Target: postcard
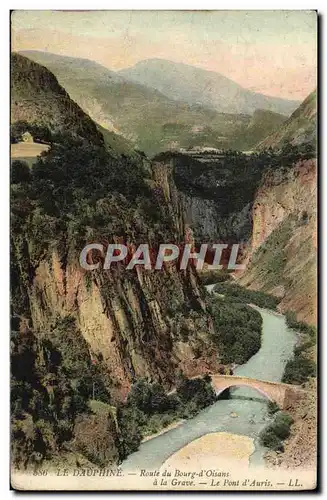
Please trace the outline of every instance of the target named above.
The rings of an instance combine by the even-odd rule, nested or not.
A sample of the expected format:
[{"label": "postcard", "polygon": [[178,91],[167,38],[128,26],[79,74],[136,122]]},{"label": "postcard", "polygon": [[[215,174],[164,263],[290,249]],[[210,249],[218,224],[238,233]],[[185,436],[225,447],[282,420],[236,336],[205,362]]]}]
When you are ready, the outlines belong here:
[{"label": "postcard", "polygon": [[50,11],[14,10],[11,14],[11,196],[11,487],[16,490],[77,491],[300,491],[317,489],[317,12],[312,10],[166,11]]}]

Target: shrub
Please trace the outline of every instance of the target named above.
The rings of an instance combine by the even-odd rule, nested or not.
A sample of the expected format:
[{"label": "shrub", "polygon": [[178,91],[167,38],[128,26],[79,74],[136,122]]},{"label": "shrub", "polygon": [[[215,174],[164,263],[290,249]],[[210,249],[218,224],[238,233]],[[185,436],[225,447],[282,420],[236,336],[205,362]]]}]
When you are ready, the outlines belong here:
[{"label": "shrub", "polygon": [[22,141],[23,135],[25,132],[29,132],[32,136],[35,142],[43,142],[50,143],[53,139],[53,135],[47,126],[43,126],[26,122],[27,121],[18,121],[11,125],[10,138],[11,143],[14,144]]},{"label": "shrub", "polygon": [[316,336],[316,329],[315,327],[304,322],[298,321],[297,321],[296,317],[296,313],[293,311],[288,311],[285,313],[286,323],[288,327],[303,333],[309,335],[312,340],[313,344],[315,342]]},{"label": "shrub", "polygon": [[251,303],[255,304],[260,307],[275,310],[279,302],[277,298],[269,294],[265,293],[261,291],[250,290],[235,283],[219,283],[213,288],[216,293],[222,294],[234,300],[246,303]]},{"label": "shrub", "polygon": [[117,424],[119,429],[118,448],[120,461],[124,460],[128,455],[138,450],[143,437],[142,432],[142,428],[144,428],[146,421],[145,415],[135,407],[127,404],[123,404],[117,407]]},{"label": "shrub", "polygon": [[[87,399],[82,397],[76,390],[75,383],[67,373],[63,365],[63,356],[56,346],[51,342],[52,338],[46,339],[46,332],[39,338],[31,331],[25,332],[23,336],[13,330],[11,341],[11,359],[12,391],[11,395],[13,439],[12,443],[13,461],[18,465],[28,466],[29,457],[36,453],[40,455],[41,459],[50,458],[61,450],[64,442],[69,441],[73,436],[74,424],[78,413],[87,412]],[[26,455],[23,450],[29,450]],[[25,423],[21,427],[20,422]]]},{"label": "shrub", "polygon": [[274,419],[272,423],[260,433],[260,442],[262,445],[274,450],[275,451],[283,451],[284,447],[282,441],[288,437],[290,433],[290,428],[293,421],[292,417],[288,413],[280,412],[276,413]]},{"label": "shrub", "polygon": [[10,140],[11,144],[19,143],[22,139],[22,135],[29,129],[29,124],[25,121],[18,121],[11,125],[10,134]]},{"label": "shrub", "polygon": [[137,408],[144,413],[148,415],[155,413],[161,413],[169,410],[174,407],[174,400],[169,398],[166,394],[162,386],[158,383],[149,383],[143,380],[138,380],[132,387],[127,399],[128,404]]},{"label": "shrub", "polygon": [[196,378],[198,379],[186,379],[180,383],[177,387],[176,391],[178,396],[184,405],[192,404],[196,412],[210,405],[215,402],[216,398],[215,393],[210,383],[202,379]]},{"label": "shrub", "polygon": [[295,353],[293,357],[286,364],[284,372],[282,381],[285,383],[294,384],[298,384],[300,385],[308,381],[309,377],[314,377],[316,374],[316,366],[314,362],[306,357],[301,353]]},{"label": "shrub", "polygon": [[290,432],[290,428],[293,421],[292,417],[288,414],[283,412],[277,412],[274,421],[272,425],[273,430],[278,437],[283,440],[287,438],[289,436]]},{"label": "shrub", "polygon": [[316,328],[301,321],[297,321],[295,312],[291,311],[287,311],[285,315],[286,319],[286,323],[288,327],[302,333],[302,337],[299,345],[295,347],[293,356],[286,364],[283,377],[283,382],[287,383],[300,384],[307,382],[310,377],[314,377],[316,374],[316,364],[309,356],[309,350],[316,344]]},{"label": "shrub", "polygon": [[261,338],[262,318],[259,312],[252,308],[242,303],[237,303],[228,297],[222,298],[208,295],[207,299],[208,305],[208,309],[213,319],[216,333],[213,338],[217,344],[222,355],[222,363],[229,363],[235,362],[241,364],[245,362],[259,350],[261,345]]},{"label": "shrub", "polygon": [[271,415],[275,414],[275,413],[280,410],[279,409],[278,405],[274,402],[273,401],[269,401],[268,406],[268,413]]},{"label": "shrub", "polygon": [[58,351],[61,355],[61,361],[63,368],[69,377],[74,381],[77,393],[85,400],[91,399],[94,388],[95,398],[106,403],[110,403],[110,396],[106,387],[110,386],[110,380],[107,374],[107,369],[103,367],[100,358],[96,363],[92,363],[88,345],[84,338],[78,330],[75,320],[71,315],[57,320],[46,336],[57,347]]},{"label": "shrub", "polygon": [[215,283],[219,283],[227,281],[231,279],[229,272],[225,269],[220,270],[204,271],[199,275],[200,282],[204,285],[209,285]]},{"label": "shrub", "polygon": [[155,414],[146,419],[146,422],[141,432],[145,435],[149,435],[154,434],[164,429],[168,426],[176,419],[176,415],[174,414],[165,413],[161,414]]},{"label": "shrub", "polygon": [[161,385],[157,383],[150,383],[144,380],[137,381],[132,387],[125,404],[121,404],[117,410],[117,422],[119,429],[119,442],[118,446],[120,459],[123,460],[129,454],[137,450],[142,440],[143,436],[153,434],[163,429],[178,419],[183,418],[191,418],[201,410],[216,401],[216,397],[211,385],[211,379],[208,375],[201,379],[188,379],[181,375],[176,389],[176,393],[167,395]]},{"label": "shrub", "polygon": [[117,463],[119,454],[117,449],[118,443],[118,438],[115,423],[109,411],[107,412],[99,412],[95,414],[78,416],[74,430],[74,448],[81,453],[93,463],[102,467],[108,466],[111,463]]},{"label": "shrub", "polygon": [[262,445],[275,451],[284,451],[284,447],[281,439],[275,434],[271,428],[265,428],[260,434],[260,442]]},{"label": "shrub", "polygon": [[[37,335],[32,331],[25,332],[23,336],[14,329],[11,340],[11,362],[12,390],[11,396],[13,441],[12,445],[13,459],[17,465],[26,464],[33,453],[38,453],[42,459],[51,459],[62,451],[66,443],[72,440],[76,431],[75,424],[79,422],[89,423],[89,428],[97,426],[98,420],[87,418],[91,413],[88,402],[92,395],[92,384],[96,384],[96,398],[109,401],[109,394],[104,384],[107,375],[100,362],[96,366],[92,365],[88,345],[71,316],[58,318],[50,328]],[[94,463],[100,463],[104,451],[94,444],[92,454]],[[19,327],[14,320],[12,326]],[[98,447],[100,456],[95,455]],[[26,455],[23,450],[29,450]],[[88,450],[88,457],[92,456]],[[19,425],[22,420],[24,425]]]}]

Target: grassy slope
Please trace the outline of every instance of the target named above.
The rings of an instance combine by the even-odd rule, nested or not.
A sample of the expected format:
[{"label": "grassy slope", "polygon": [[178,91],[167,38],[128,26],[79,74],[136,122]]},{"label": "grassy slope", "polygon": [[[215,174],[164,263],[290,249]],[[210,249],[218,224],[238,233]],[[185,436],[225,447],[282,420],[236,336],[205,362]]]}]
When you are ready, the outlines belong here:
[{"label": "grassy slope", "polygon": [[257,144],[261,137],[265,137],[273,131],[281,127],[286,120],[285,115],[262,109],[259,109],[254,112],[250,122],[244,130],[240,130],[240,132],[236,139],[235,146],[238,149],[242,149],[246,147],[251,148]]},{"label": "grassy slope", "polygon": [[254,234],[255,247],[250,261],[244,274],[241,278],[241,283],[246,286],[272,293],[277,293],[281,298],[280,308],[284,311],[293,310],[298,314],[298,318],[314,325],[317,319],[317,284],[316,269],[317,265],[316,244],[317,218],[316,193],[316,162],[312,160],[305,160],[290,168],[288,174],[280,174],[277,170],[271,179],[272,183],[266,183],[256,197],[254,213],[254,226],[258,232]]}]

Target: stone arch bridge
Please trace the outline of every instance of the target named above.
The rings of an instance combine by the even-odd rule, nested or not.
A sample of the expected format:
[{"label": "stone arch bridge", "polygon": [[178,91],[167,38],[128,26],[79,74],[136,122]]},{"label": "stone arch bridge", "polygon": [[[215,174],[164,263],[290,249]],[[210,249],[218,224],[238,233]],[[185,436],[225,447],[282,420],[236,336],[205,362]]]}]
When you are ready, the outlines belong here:
[{"label": "stone arch bridge", "polygon": [[294,385],[277,382],[265,381],[252,378],[229,375],[215,375],[211,374],[211,383],[213,388],[218,396],[224,392],[227,389],[234,387],[246,387],[254,389],[269,400],[275,402],[281,409],[285,409],[290,403],[299,399],[305,392],[301,387]]}]

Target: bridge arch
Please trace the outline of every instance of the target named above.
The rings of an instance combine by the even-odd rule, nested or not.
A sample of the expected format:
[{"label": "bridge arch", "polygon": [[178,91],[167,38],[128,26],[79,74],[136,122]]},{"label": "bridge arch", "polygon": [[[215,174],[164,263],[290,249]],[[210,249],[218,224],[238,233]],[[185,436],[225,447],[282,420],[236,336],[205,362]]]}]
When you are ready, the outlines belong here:
[{"label": "bridge arch", "polygon": [[239,382],[235,382],[237,383],[230,383],[225,385],[227,386],[216,388],[213,383],[213,388],[215,391],[217,399],[222,393],[228,389],[235,388],[246,388],[251,389],[256,392],[263,396],[268,401],[272,402],[277,403],[274,398],[262,389],[258,387],[254,387],[250,384]]}]

